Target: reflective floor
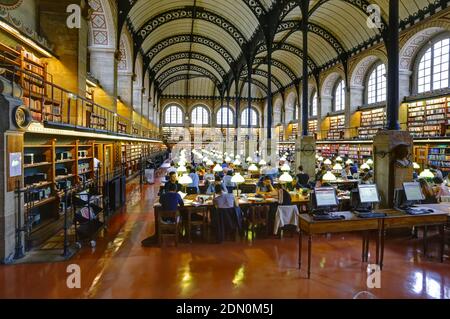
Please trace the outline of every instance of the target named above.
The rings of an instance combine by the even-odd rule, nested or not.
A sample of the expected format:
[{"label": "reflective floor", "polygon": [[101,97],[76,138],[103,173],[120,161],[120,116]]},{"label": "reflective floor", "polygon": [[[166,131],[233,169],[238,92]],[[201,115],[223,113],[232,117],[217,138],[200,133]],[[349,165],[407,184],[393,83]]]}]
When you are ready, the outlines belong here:
[{"label": "reflective floor", "polygon": [[[197,243],[161,248],[141,248],[141,240],[154,233],[154,222],[152,208],[158,186],[144,186],[142,193],[138,183],[129,183],[128,188],[127,207],[113,218],[105,237],[98,240],[96,249],[84,248],[68,262],[47,264],[24,264],[0,267],[0,298],[352,298],[362,291],[369,291],[374,298],[450,298],[450,262],[447,255],[443,264],[437,261],[437,243],[430,242],[430,258],[425,260],[421,254],[422,242],[407,235],[390,235],[387,241],[385,255],[385,266],[382,272],[379,289],[367,287],[367,264],[361,263],[361,240],[358,235],[342,234],[314,238],[311,280],[306,279],[306,270],[297,270],[297,257],[298,243],[297,238],[271,239],[261,239],[254,242],[228,242],[218,245]],[[67,285],[67,267],[71,264],[78,264],[81,270],[81,289],[69,289]],[[302,250],[306,257],[306,244]]]}]

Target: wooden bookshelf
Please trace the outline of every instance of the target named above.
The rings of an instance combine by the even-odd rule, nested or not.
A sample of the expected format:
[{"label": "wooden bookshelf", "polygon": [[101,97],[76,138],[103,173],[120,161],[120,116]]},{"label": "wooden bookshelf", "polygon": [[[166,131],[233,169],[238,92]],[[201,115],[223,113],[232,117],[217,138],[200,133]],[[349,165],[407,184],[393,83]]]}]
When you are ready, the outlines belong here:
[{"label": "wooden bookshelf", "polygon": [[317,133],[318,127],[318,120],[309,120],[308,123],[308,132],[312,134]]},{"label": "wooden bookshelf", "polygon": [[409,132],[415,137],[435,137],[446,136],[450,123],[450,97],[444,97],[410,103],[407,105],[408,115],[408,119],[407,123]]},{"label": "wooden bookshelf", "polygon": [[345,115],[337,115],[339,116],[334,116],[329,118],[330,124],[330,128],[327,134],[327,139],[330,140],[338,140],[343,138],[344,137],[345,123]]},{"label": "wooden bookshelf", "polygon": [[330,159],[340,156],[344,159],[352,159],[355,163],[362,164],[366,158],[372,158],[373,154],[373,149],[372,145],[368,144],[352,143],[353,144],[345,143],[342,144],[338,143],[331,144],[327,143],[328,144],[318,144],[316,148],[318,155],[321,155],[324,159],[328,158]]},{"label": "wooden bookshelf", "polygon": [[383,108],[379,108],[361,112],[361,119],[360,126],[358,129],[358,133],[359,139],[367,139],[367,140],[371,139],[376,135],[379,130],[383,129],[386,123],[386,112],[384,106]]}]

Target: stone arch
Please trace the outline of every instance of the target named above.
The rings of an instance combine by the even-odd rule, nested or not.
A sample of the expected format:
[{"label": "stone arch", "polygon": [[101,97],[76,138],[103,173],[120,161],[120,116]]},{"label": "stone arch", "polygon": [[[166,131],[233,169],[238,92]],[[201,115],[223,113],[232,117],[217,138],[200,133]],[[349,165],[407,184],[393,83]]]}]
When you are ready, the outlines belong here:
[{"label": "stone arch", "polygon": [[279,97],[275,100],[273,108],[273,120],[272,124],[274,125],[283,124],[282,114],[283,110],[283,100],[280,95],[280,97]]},{"label": "stone arch", "polygon": [[133,62],[132,63],[133,51],[133,47],[132,43],[133,43],[132,37],[130,33],[127,28],[124,28],[121,34],[119,46],[120,56],[119,54],[118,67],[118,71],[121,72],[132,72]]},{"label": "stone arch", "polygon": [[332,111],[332,99],[333,91],[338,80],[345,78],[344,73],[336,70],[329,73],[324,79],[319,90],[320,92],[320,114],[322,118]]},{"label": "stone arch", "polygon": [[439,34],[447,31],[450,27],[449,23],[446,28],[439,23],[435,22],[436,23],[424,25],[421,30],[413,34],[409,38],[405,39],[404,45],[400,48],[400,69],[403,70],[413,71],[414,63],[416,58],[418,54],[426,43]]},{"label": "stone arch", "polygon": [[296,104],[297,97],[295,92],[294,91],[289,93],[286,99],[285,108],[285,119],[286,123],[288,123],[294,120],[294,115]]},{"label": "stone arch", "polygon": [[93,10],[89,24],[89,45],[92,47],[101,47],[116,48],[116,33],[117,31],[115,26],[114,19],[113,9],[109,1],[105,0],[89,0],[89,5]]},{"label": "stone arch", "polygon": [[143,63],[142,56],[139,54],[137,59],[136,60],[134,72],[133,91],[133,109],[139,113],[143,112],[142,111],[142,107],[143,83],[142,84],[143,76]]},{"label": "stone arch", "polygon": [[361,59],[357,62],[355,66],[351,72],[350,83],[350,88],[356,86],[356,87],[365,85],[365,81],[368,72],[374,64],[380,61],[385,64],[387,70],[387,60],[386,56],[377,51],[373,51]]}]

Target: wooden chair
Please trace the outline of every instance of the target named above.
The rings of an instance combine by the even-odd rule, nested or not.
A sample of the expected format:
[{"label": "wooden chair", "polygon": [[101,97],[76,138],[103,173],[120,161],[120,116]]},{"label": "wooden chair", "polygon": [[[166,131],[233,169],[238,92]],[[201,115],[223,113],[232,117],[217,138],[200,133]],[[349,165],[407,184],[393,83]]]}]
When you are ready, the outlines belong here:
[{"label": "wooden chair", "polygon": [[[200,207],[193,209],[187,214],[188,218],[187,223],[187,230],[189,243],[192,243],[192,237],[191,239],[192,229],[194,227],[200,227],[202,231],[202,235],[203,239],[205,239],[208,227],[208,208],[206,207]],[[196,215],[197,218],[192,219],[193,215]]]},{"label": "wooden chair", "polygon": [[164,211],[160,210],[158,214],[158,242],[161,247],[164,237],[174,237],[175,241],[175,246],[178,247],[178,242],[180,229],[181,219],[179,211]]},{"label": "wooden chair", "polygon": [[252,235],[252,241],[254,240],[256,232],[256,228],[260,226],[264,226],[265,230],[266,238],[269,234],[269,220],[270,206],[251,206],[248,212],[246,225],[245,229],[248,235],[248,230],[251,229]]}]

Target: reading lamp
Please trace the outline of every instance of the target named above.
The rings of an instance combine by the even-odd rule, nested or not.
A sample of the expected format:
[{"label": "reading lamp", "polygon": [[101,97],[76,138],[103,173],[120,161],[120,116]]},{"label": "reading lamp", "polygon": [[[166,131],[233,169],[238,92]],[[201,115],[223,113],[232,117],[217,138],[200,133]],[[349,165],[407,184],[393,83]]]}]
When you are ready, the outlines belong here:
[{"label": "reading lamp", "polygon": [[236,174],[232,177],[231,182],[236,184],[237,190],[237,196],[239,196],[239,184],[241,184],[245,182],[245,180],[243,176],[239,173],[234,173]]}]

